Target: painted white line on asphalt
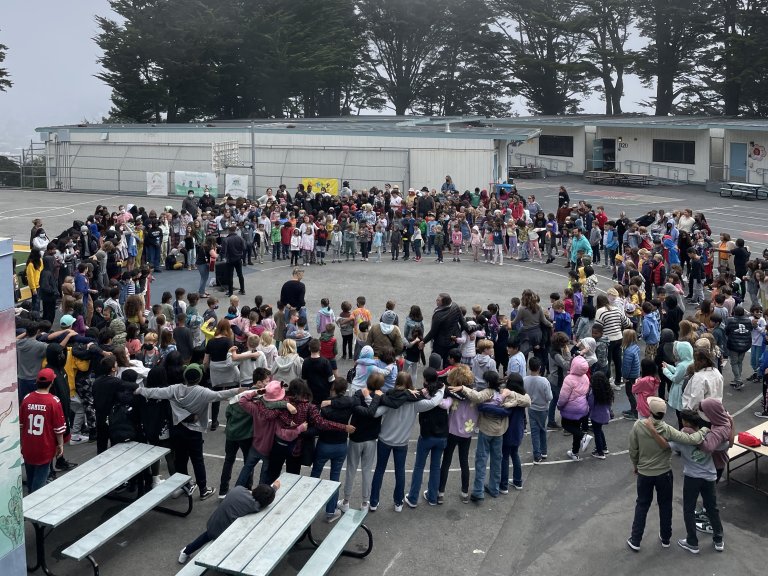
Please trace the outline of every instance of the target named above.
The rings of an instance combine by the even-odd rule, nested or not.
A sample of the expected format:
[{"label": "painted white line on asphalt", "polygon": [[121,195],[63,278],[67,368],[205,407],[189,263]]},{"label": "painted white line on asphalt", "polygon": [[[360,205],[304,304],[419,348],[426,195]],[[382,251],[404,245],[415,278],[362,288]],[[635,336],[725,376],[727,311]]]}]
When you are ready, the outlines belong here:
[{"label": "painted white line on asphalt", "polygon": [[762,398],[762,395],[758,395],[751,401],[743,407],[731,415],[734,417],[734,418],[739,415],[743,413],[751,407]]},{"label": "painted white line on asphalt", "polygon": [[385,576],[394,565],[398,559],[402,556],[403,552],[402,551],[398,551],[394,557],[388,564],[382,573],[382,576]]}]

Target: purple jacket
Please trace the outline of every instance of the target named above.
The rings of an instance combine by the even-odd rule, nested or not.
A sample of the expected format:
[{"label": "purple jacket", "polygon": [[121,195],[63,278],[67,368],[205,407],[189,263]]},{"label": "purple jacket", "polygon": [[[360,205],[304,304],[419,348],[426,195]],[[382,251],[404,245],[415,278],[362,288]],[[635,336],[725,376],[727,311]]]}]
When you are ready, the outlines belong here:
[{"label": "purple jacket", "polygon": [[557,405],[562,417],[571,420],[579,420],[588,414],[589,410],[587,399],[587,395],[589,391],[589,379],[586,374],[588,370],[588,365],[586,360],[580,356],[576,356],[571,363],[569,374],[565,378],[563,382],[558,400]]},{"label": "purple jacket", "polygon": [[454,398],[448,410],[448,414],[449,434],[464,438],[469,438],[473,436],[473,432],[478,420],[478,412],[477,407],[467,400],[458,400]]},{"label": "purple jacket", "polygon": [[591,420],[596,423],[604,425],[609,423],[611,418],[610,413],[611,409],[611,405],[607,404],[595,404],[594,395],[590,389],[587,399],[589,407],[589,415]]}]

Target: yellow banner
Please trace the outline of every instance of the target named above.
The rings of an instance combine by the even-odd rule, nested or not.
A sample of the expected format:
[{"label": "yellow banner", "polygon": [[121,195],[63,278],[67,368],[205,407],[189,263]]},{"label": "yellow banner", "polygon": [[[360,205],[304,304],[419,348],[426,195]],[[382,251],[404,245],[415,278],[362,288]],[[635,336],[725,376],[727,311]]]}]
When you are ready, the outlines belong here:
[{"label": "yellow banner", "polygon": [[313,193],[320,193],[323,187],[326,191],[326,192],[335,196],[339,194],[339,179],[323,178],[302,178],[302,183],[306,190],[311,184]]}]

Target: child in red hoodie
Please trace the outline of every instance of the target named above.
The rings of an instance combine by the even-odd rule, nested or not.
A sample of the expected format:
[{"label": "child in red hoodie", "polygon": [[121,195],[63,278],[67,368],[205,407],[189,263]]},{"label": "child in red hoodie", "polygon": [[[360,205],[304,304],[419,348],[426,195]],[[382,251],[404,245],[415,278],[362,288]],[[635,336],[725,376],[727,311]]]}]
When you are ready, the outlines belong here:
[{"label": "child in red hoodie", "polygon": [[657,396],[660,380],[658,376],[658,370],[654,360],[647,358],[641,359],[641,374],[640,378],[636,379],[632,387],[632,392],[635,396],[637,401],[637,412],[641,418],[650,418],[650,411],[648,403],[648,398],[652,396]]}]

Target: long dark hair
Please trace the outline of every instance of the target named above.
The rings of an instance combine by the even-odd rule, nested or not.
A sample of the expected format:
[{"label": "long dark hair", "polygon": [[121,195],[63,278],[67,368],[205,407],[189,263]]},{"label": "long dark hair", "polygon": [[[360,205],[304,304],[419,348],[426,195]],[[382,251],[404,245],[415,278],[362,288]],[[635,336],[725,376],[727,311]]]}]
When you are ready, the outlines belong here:
[{"label": "long dark hair", "polygon": [[30,252],[27,260],[27,264],[32,263],[35,269],[39,269],[42,265],[42,259],[40,250],[34,247]]},{"label": "long dark hair", "polygon": [[300,401],[312,402],[313,396],[311,390],[307,384],[303,379],[297,378],[290,382],[287,390],[286,395],[295,400]]},{"label": "long dark hair", "polygon": [[595,404],[606,405],[612,405],[614,400],[614,392],[605,373],[599,371],[593,373],[591,383],[592,391],[594,398]]}]

